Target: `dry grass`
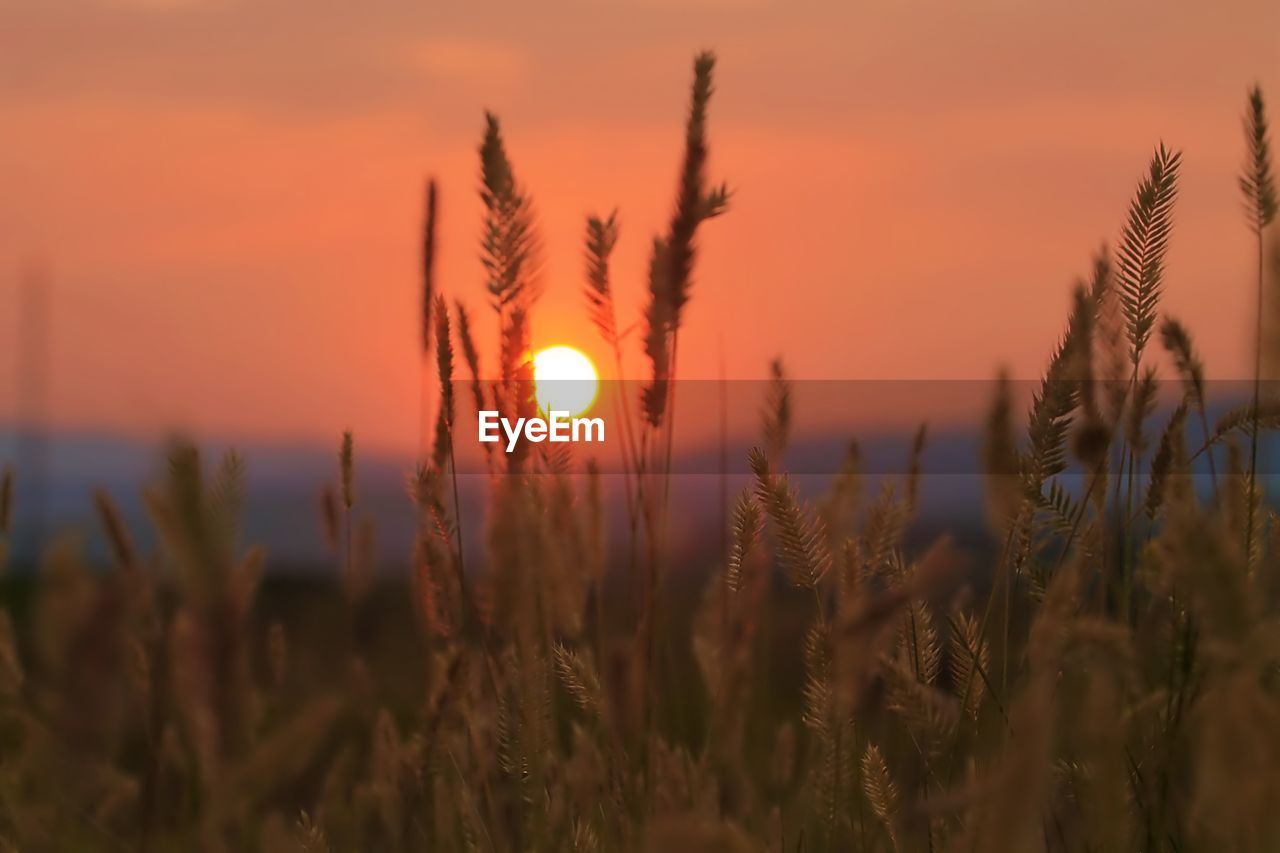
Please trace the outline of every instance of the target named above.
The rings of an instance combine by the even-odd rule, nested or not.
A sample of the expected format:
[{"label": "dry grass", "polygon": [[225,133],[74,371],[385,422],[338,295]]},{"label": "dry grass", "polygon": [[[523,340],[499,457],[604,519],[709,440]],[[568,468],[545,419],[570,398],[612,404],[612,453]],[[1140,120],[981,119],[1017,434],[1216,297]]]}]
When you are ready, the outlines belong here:
[{"label": "dry grass", "polygon": [[[945,541],[917,554],[904,539],[917,508],[925,430],[919,431],[904,478],[866,497],[856,444],[824,497],[810,505],[776,468],[790,432],[792,395],[780,361],[764,404],[762,450],[751,451],[754,484],[733,503],[724,566],[713,566],[692,620],[673,620],[666,536],[672,401],[682,309],[692,294],[698,226],[725,209],[728,191],[705,185],[713,58],[697,57],[675,213],[655,245],[640,342],[653,372],[625,427],[626,565],[606,566],[604,492],[596,467],[532,449],[494,459],[484,570],[466,568],[459,499],[453,462],[454,336],[458,335],[475,403],[517,414],[531,407],[525,350],[537,289],[538,238],[529,193],[517,182],[496,117],[488,116],[482,152],[486,294],[499,319],[495,382],[485,383],[465,307],[451,313],[433,278],[434,182],[425,234],[423,356],[434,346],[440,392],[434,446],[409,484],[420,518],[409,588],[416,629],[388,651],[368,628],[388,611],[370,576],[373,528],[357,524],[355,439],[346,433],[321,507],[342,583],[326,617],[255,622],[262,553],[238,541],[243,466],[233,454],[210,468],[192,446],[173,447],[167,480],[146,496],[161,548],[142,555],[108,495],[95,497],[114,560],[100,572],[63,544],[49,548],[27,614],[0,613],[0,850],[349,851],[455,850],[1262,851],[1280,848],[1280,622],[1280,523],[1257,496],[1257,435],[1280,426],[1276,402],[1260,396],[1210,427],[1204,369],[1186,326],[1160,315],[1164,254],[1174,221],[1179,155],[1159,146],[1135,194],[1114,258],[1096,257],[1020,429],[1006,380],[996,385],[984,446],[991,526],[999,544],[991,566],[973,566]],[[608,261],[619,234],[617,215],[587,220],[588,314],[614,352],[633,344],[616,317]],[[1262,96],[1252,92],[1246,122],[1248,166],[1240,183],[1260,246],[1276,209]],[[1157,330],[1187,393],[1170,420],[1154,426],[1152,331]],[[606,573],[638,590],[639,613],[625,620],[605,592]],[[1203,454],[1214,467],[1211,495],[1192,489],[1191,463]],[[0,483],[0,537],[7,536],[12,490],[8,472]],[[804,674],[790,700],[773,661]],[[1187,416],[1200,420],[1196,453],[1187,448]],[[1084,492],[1063,485],[1067,471],[1085,474]]]}]

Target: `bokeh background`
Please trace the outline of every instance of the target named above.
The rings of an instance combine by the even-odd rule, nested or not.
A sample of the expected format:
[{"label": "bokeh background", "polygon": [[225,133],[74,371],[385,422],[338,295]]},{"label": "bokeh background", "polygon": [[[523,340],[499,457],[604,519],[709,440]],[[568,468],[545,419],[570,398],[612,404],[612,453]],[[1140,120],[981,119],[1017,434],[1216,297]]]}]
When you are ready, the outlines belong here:
[{"label": "bokeh background", "polygon": [[[736,188],[732,214],[711,227],[681,349],[686,376],[717,376],[721,335],[730,377],[762,377],[771,356],[783,351],[794,376],[807,378],[990,377],[1001,362],[1029,378],[1043,368],[1043,342],[1057,333],[1073,274],[1087,272],[1088,249],[1115,238],[1130,190],[1157,139],[1184,150],[1185,166],[1167,288],[1167,311],[1193,320],[1211,374],[1247,376],[1250,255],[1236,189],[1242,92],[1253,81],[1280,87],[1277,3],[1131,3],[800,4],[721,0],[512,4],[420,3],[352,4],[295,0],[56,0],[0,6],[0,269],[5,283],[0,338],[11,351],[20,319],[13,283],[25,265],[45,269],[53,287],[49,414],[54,423],[151,434],[177,426],[221,436],[330,442],[341,427],[355,428],[367,447],[410,452],[416,431],[418,237],[425,175],[442,181],[440,284],[482,317],[476,148],[486,107],[502,116],[517,172],[534,197],[545,243],[545,296],[536,319],[535,342],[597,346],[581,307],[581,234],[585,213],[620,207],[624,233],[615,262],[621,310],[640,308],[648,240],[664,223],[678,163],[688,56],[711,45],[721,58],[712,117],[713,172]],[[0,371],[0,419],[18,413],[15,369]]]},{"label": "bokeh background", "polygon": [[[136,481],[163,437],[178,430],[208,445],[258,448],[253,467],[273,490],[311,489],[341,430],[354,429],[364,455],[384,458],[389,495],[419,442],[419,245],[425,177],[441,181],[440,288],[470,305],[481,341],[495,339],[481,285],[477,148],[486,108],[500,115],[518,176],[533,196],[545,249],[533,345],[574,344],[612,371],[582,306],[583,217],[619,207],[623,234],[613,265],[623,325],[640,314],[649,239],[665,225],[679,159],[689,55],[711,45],[720,57],[711,121],[712,173],[735,189],[731,213],[708,226],[681,343],[683,376],[759,380],[778,353],[795,379],[989,380],[1000,366],[1027,380],[1038,376],[1091,250],[1116,238],[1131,189],[1158,139],[1185,152],[1163,308],[1191,324],[1212,378],[1249,376],[1252,254],[1233,179],[1240,166],[1239,117],[1246,85],[1280,88],[1280,6],[1270,2],[1148,4],[977,2],[958,4],[783,3],[723,0],[511,4],[421,3],[352,4],[295,0],[54,0],[0,5],[0,348],[0,434],[11,457],[34,430],[52,447],[53,491],[69,495],[62,516],[86,512],[84,485]],[[931,412],[901,411],[902,426],[963,420],[952,393]],[[690,418],[679,432],[682,441],[705,441],[716,420]],[[645,375],[638,335],[625,371]],[[899,413],[875,411],[878,426]]]}]

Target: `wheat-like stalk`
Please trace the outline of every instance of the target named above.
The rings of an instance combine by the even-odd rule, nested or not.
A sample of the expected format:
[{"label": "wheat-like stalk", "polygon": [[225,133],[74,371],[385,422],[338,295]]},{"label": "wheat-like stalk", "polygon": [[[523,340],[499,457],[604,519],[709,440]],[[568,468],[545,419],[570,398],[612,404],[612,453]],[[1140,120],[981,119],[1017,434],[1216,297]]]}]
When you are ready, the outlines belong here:
[{"label": "wheat-like stalk", "polygon": [[803,703],[801,718],[803,724],[821,738],[826,735],[831,724],[832,688],[832,669],[831,640],[828,628],[820,622],[815,622],[805,635],[803,646],[803,656],[805,667],[805,679],[802,692]]},{"label": "wheat-like stalk", "polygon": [[1008,374],[1002,370],[996,381],[995,391],[983,431],[983,463],[988,497],[987,504],[991,511],[992,520],[1001,530],[1011,523],[1021,503],[1020,472],[1021,462],[1014,434],[1011,388]]},{"label": "wheat-like stalk", "polygon": [[708,150],[706,136],[707,109],[713,90],[712,75],[716,59],[709,51],[696,56],[694,63],[694,77],[686,133],[684,159],[679,184],[676,208],[669,229],[664,256],[668,270],[665,279],[672,329],[679,329],[683,307],[688,302],[696,248],[695,237],[699,224],[725,211],[729,193],[724,185],[708,189],[705,173]]},{"label": "wheat-like stalk", "polygon": [[1024,467],[1028,490],[1033,494],[1039,491],[1045,482],[1066,468],[1066,439],[1079,399],[1079,383],[1073,378],[1072,369],[1076,353],[1089,343],[1083,334],[1088,322],[1085,317],[1086,309],[1077,302],[1065,332],[1057,345],[1033,398],[1028,417],[1028,448]]},{"label": "wheat-like stalk", "polygon": [[792,414],[792,390],[780,358],[775,358],[770,364],[770,378],[764,406],[761,413],[763,441],[765,451],[769,459],[782,459],[790,438]]},{"label": "wheat-like stalk", "polygon": [[[588,216],[585,239],[586,285],[584,289],[588,305],[588,315],[610,349],[613,358],[616,379],[621,380],[625,376],[621,343],[623,335],[618,329],[610,266],[610,260],[619,238],[618,213],[616,209],[605,218]],[[620,400],[622,412],[622,441],[619,446],[624,475],[628,516],[633,532],[638,522],[638,507],[643,498],[643,480],[638,478],[633,485],[633,478],[641,464],[628,394],[623,393]],[[665,385],[662,392],[665,399]]]},{"label": "wheat-like stalk", "polygon": [[480,150],[482,184],[480,195],[486,211],[481,240],[481,259],[487,275],[486,286],[496,310],[501,314],[510,308],[527,306],[537,294],[535,275],[540,245],[535,231],[531,200],[518,183],[506,151],[498,118],[493,113],[485,113],[486,127]]},{"label": "wheat-like stalk", "polygon": [[1239,181],[1239,186],[1245,197],[1246,211],[1250,226],[1260,235],[1276,218],[1278,204],[1270,157],[1270,139],[1264,99],[1260,87],[1254,86],[1248,94],[1248,103],[1244,120],[1244,128],[1246,143],[1246,159]]},{"label": "wheat-like stalk", "polygon": [[[1263,230],[1273,222],[1277,211],[1277,197],[1271,170],[1269,133],[1264,102],[1260,87],[1255,86],[1250,92],[1244,127],[1246,139],[1246,163],[1238,183],[1244,195],[1249,223],[1255,233],[1257,249],[1255,372],[1253,387],[1253,424],[1248,475],[1250,501],[1255,502],[1260,499],[1257,489],[1257,470],[1260,438],[1258,434],[1258,418],[1261,405],[1261,380],[1263,369],[1264,297],[1265,279]],[[1254,553],[1254,517],[1251,512],[1245,535],[1246,552]]]},{"label": "wheat-like stalk", "polygon": [[667,234],[654,240],[651,254],[649,278],[649,299],[646,311],[645,352],[651,363],[651,384],[643,391],[643,409],[650,424],[655,428],[662,423],[668,405],[669,383],[672,377],[683,310],[689,299],[696,248],[696,231],[704,221],[719,215],[727,208],[729,193],[724,185],[708,189],[705,173],[708,150],[706,135],[707,110],[713,89],[712,78],[715,62],[714,54],[703,53],[696,56],[689,114],[686,126],[684,157],[677,192],[676,207]]},{"label": "wheat-like stalk", "polygon": [[452,434],[456,411],[455,395],[453,386],[454,354],[449,313],[443,296],[437,298],[435,313],[435,333],[437,377],[440,385],[440,404],[437,418],[433,462],[436,468],[442,470],[452,453]]},{"label": "wheat-like stalk", "polygon": [[295,825],[296,841],[302,853],[329,853],[330,848],[327,842],[323,829],[306,811],[301,811]]},{"label": "wheat-like stalk", "polygon": [[1188,407],[1185,402],[1176,408],[1162,435],[1152,462],[1151,473],[1145,504],[1145,510],[1149,518],[1154,520],[1164,505],[1167,495],[1167,488],[1170,477],[1180,467],[1177,463],[1179,459],[1185,460],[1184,435],[1183,430]]},{"label": "wheat-like stalk", "polygon": [[422,252],[421,349],[424,354],[431,352],[431,337],[433,330],[432,313],[436,300],[435,272],[436,264],[437,222],[437,201],[438,189],[436,179],[428,179],[426,191],[425,210],[422,235]]},{"label": "wheat-like stalk", "polygon": [[354,444],[352,431],[348,430],[343,433],[339,454],[339,475],[342,503],[344,509],[349,513],[353,507],[355,501],[354,478]]},{"label": "wheat-like stalk", "polygon": [[1166,318],[1160,329],[1162,342],[1174,359],[1175,366],[1184,384],[1186,397],[1193,406],[1199,409],[1204,407],[1205,403],[1203,363],[1194,349],[1189,332],[1182,323],[1172,318]]},{"label": "wheat-like stalk", "polygon": [[894,781],[880,749],[873,743],[868,743],[864,752],[861,763],[863,791],[872,811],[884,827],[895,850],[899,849],[896,824],[900,808],[900,793],[897,785]]},{"label": "wheat-like stalk", "polygon": [[588,304],[588,316],[610,348],[618,346],[619,338],[610,271],[610,257],[617,243],[619,234],[618,213],[616,209],[606,217],[590,216],[587,221],[585,245],[586,273],[587,286],[584,290]]},{"label": "wheat-like stalk", "polygon": [[560,643],[556,643],[553,648],[553,658],[557,672],[565,689],[584,713],[594,718],[600,715],[603,704],[603,692],[594,666],[586,657]]},{"label": "wheat-like stalk", "polygon": [[419,417],[417,441],[420,460],[426,457],[428,414],[428,364],[431,358],[434,327],[432,314],[436,306],[436,283],[435,278],[437,243],[437,184],[433,177],[427,181],[424,216],[422,230],[421,267],[420,346],[421,360],[421,373],[419,379]]},{"label": "wheat-like stalk", "polygon": [[[469,387],[472,404],[477,412],[490,408],[481,379],[480,355],[471,328],[470,314],[463,302],[459,300],[454,303],[457,317],[457,334],[469,375]],[[491,464],[494,448],[491,443],[483,443],[487,461]]]},{"label": "wheat-like stalk", "polygon": [[826,542],[826,532],[820,521],[802,507],[797,495],[784,478],[774,475],[770,470],[768,461],[761,450],[754,448],[749,452],[749,462],[756,479],[755,494],[774,525],[779,560],[791,581],[799,587],[816,590],[819,582],[830,567],[831,559]]},{"label": "wheat-like stalk", "polygon": [[908,515],[904,505],[896,499],[892,482],[882,481],[880,492],[868,512],[862,536],[863,544],[862,555],[872,574],[881,574],[889,567],[894,551],[900,543],[908,521]]},{"label": "wheat-like stalk", "polygon": [[355,500],[354,442],[352,430],[346,430],[343,434],[339,452],[339,473],[340,491],[343,509],[343,538],[345,552],[343,570],[344,576],[350,576],[353,568],[353,535],[352,512]]},{"label": "wheat-like stalk", "polygon": [[1155,369],[1147,366],[1134,386],[1132,398],[1128,411],[1125,427],[1126,440],[1134,457],[1140,458],[1148,447],[1145,429],[1145,423],[1154,410],[1157,402],[1158,381]]},{"label": "wheat-like stalk", "polygon": [[[1196,409],[1200,421],[1203,438],[1207,441],[1210,436],[1208,421],[1203,363],[1195,349],[1189,331],[1178,320],[1167,318],[1161,328],[1162,343],[1174,358],[1175,366],[1184,383],[1185,395],[1190,405]],[[1211,479],[1215,493],[1217,488],[1216,464],[1213,452],[1209,448],[1208,457]]]},{"label": "wheat-like stalk", "polygon": [[326,484],[321,490],[319,502],[321,529],[326,545],[336,553],[341,543],[339,496],[331,484]]},{"label": "wheat-like stalk", "polygon": [[923,457],[927,435],[927,425],[921,424],[914,435],[907,459],[905,483],[906,501],[906,510],[908,514],[914,514],[919,505],[920,493],[920,485],[923,469]]},{"label": "wheat-like stalk", "polygon": [[650,362],[651,382],[641,390],[641,409],[648,424],[655,429],[661,426],[666,410],[670,391],[671,369],[670,338],[672,323],[670,302],[667,296],[669,288],[665,278],[669,273],[666,262],[667,244],[663,238],[655,236],[651,245],[647,277],[649,296],[645,317],[644,351]]},{"label": "wheat-like stalk", "polygon": [[601,846],[598,835],[589,823],[581,819],[576,819],[573,824],[569,850],[573,853],[599,853]]},{"label": "wheat-like stalk", "polygon": [[759,540],[764,521],[759,504],[748,490],[739,495],[734,507],[732,519],[732,539],[726,571],[726,583],[731,591],[738,592],[743,588],[745,567]]},{"label": "wheat-like stalk", "polygon": [[989,665],[989,648],[986,639],[982,636],[978,620],[970,614],[958,611],[951,621],[950,647],[948,663],[952,686],[964,703],[964,711],[976,721],[980,711],[983,693],[970,687],[977,671],[987,672]]},{"label": "wheat-like stalk", "polygon": [[1156,320],[1158,303],[1163,287],[1164,260],[1173,223],[1173,207],[1177,192],[1177,181],[1181,157],[1179,152],[1167,150],[1162,143],[1153,155],[1148,174],[1143,178],[1131,203],[1117,252],[1117,277],[1130,345],[1130,357],[1136,372]]}]

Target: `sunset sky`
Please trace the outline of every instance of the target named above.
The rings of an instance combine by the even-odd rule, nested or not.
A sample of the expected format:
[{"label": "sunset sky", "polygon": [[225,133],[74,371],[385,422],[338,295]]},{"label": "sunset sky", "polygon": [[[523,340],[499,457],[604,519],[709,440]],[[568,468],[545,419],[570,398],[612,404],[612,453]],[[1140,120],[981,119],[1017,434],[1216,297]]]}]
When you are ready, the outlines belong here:
[{"label": "sunset sky", "polygon": [[1036,376],[1064,322],[1071,282],[1087,270],[1091,252],[1117,235],[1131,191],[1159,139],[1185,153],[1164,307],[1189,322],[1214,377],[1241,377],[1249,371],[1253,258],[1235,180],[1243,156],[1240,123],[1247,86],[1259,81],[1280,116],[1280,2],[1134,4],[1129,2],[795,3],[731,0],[491,4],[319,2],[312,0],[35,0],[0,3],[0,346],[0,423],[16,415],[17,281],[24,266],[45,267],[53,284],[52,417],[56,424],[151,436],[182,427],[202,436],[327,443],[348,426],[376,449],[411,449],[418,419],[418,243],[425,176],[441,180],[441,288],[471,305],[491,363],[493,328],[481,288],[477,149],[486,107],[500,115],[516,173],[534,199],[546,252],[534,344],[566,343],[602,355],[583,308],[581,242],[585,214],[619,207],[623,227],[614,267],[624,326],[642,306],[646,248],[672,207],[693,53],[709,47],[720,56],[710,124],[712,176],[734,187],[731,212],[707,225],[679,357],[686,376],[716,377],[722,347],[729,377],[758,378],[778,353],[796,378],[988,378],[1003,364],[1018,376]]}]

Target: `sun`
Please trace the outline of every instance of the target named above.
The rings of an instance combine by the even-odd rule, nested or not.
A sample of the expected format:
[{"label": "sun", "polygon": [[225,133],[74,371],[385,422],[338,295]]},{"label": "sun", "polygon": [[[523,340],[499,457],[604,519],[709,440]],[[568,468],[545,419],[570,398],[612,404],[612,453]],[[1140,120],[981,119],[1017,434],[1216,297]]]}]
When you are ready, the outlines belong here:
[{"label": "sun", "polygon": [[585,413],[594,403],[598,390],[598,377],[594,366],[587,356],[572,347],[562,345],[545,348],[533,356],[533,369],[536,401],[540,410],[547,414],[553,411],[568,412],[571,417]]}]

